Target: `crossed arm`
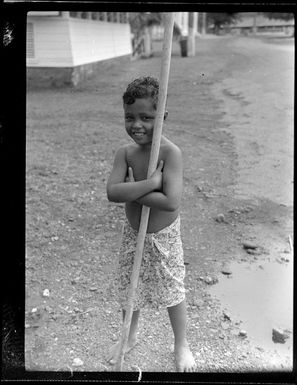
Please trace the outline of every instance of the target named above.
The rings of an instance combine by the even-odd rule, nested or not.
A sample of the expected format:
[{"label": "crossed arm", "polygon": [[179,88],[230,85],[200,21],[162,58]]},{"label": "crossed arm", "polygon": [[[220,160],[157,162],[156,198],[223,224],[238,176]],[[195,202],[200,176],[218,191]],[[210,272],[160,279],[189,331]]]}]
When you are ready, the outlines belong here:
[{"label": "crossed arm", "polygon": [[175,211],[179,206],[182,193],[182,158],[180,150],[176,147],[169,150],[165,160],[160,162],[156,170],[150,178],[139,181],[135,181],[132,168],[129,168],[127,181],[126,182],[127,166],[124,148],[118,150],[115,159],[113,168],[107,184],[107,193],[109,201],[120,202],[131,202],[135,201],[142,205],[167,211]]}]

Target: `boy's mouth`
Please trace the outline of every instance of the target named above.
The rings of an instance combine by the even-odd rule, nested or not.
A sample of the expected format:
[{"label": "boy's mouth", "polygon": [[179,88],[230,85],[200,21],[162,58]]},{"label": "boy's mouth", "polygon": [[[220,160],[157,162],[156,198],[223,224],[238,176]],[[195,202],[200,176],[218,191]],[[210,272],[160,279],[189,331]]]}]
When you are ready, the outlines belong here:
[{"label": "boy's mouth", "polygon": [[133,132],[132,134],[137,137],[143,137],[145,134],[141,132]]}]

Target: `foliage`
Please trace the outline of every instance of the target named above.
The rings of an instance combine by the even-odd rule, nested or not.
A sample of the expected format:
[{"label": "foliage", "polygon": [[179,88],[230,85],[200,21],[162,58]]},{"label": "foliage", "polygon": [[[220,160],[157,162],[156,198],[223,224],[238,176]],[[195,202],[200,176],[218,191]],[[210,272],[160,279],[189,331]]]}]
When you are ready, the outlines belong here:
[{"label": "foliage", "polygon": [[132,33],[133,33],[138,36],[142,34],[144,29],[147,27],[153,26],[154,25],[158,25],[162,24],[162,13],[147,12],[143,12],[135,13],[131,12],[129,15],[129,20],[131,28]]},{"label": "foliage", "polygon": [[214,13],[210,12],[212,13],[207,13],[206,18],[207,22],[207,26],[209,27],[213,25],[215,33],[216,31],[217,33],[221,27],[231,24],[238,20],[240,20],[240,15],[237,13]]}]

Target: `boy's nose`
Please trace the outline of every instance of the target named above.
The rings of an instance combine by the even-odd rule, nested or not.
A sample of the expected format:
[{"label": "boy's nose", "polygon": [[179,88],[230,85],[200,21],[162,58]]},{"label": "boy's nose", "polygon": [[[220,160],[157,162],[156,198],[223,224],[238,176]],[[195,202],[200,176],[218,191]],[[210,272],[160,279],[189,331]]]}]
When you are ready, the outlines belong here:
[{"label": "boy's nose", "polygon": [[141,121],[139,120],[135,120],[133,123],[133,128],[141,128],[142,126]]}]

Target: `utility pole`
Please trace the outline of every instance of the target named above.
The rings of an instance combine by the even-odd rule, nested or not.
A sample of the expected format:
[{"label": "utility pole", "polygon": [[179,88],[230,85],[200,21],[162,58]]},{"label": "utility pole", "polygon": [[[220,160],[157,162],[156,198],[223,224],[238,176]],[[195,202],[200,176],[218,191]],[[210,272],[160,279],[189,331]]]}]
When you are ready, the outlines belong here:
[{"label": "utility pole", "polygon": [[199,31],[199,25],[198,27],[199,23],[198,24],[199,16],[199,12],[196,12],[196,17],[194,19],[194,25],[195,35],[196,37],[201,35],[201,33]]},{"label": "utility pole", "polygon": [[147,58],[148,58],[152,55],[151,44],[151,37],[150,30],[148,26],[145,26],[144,31],[144,51],[143,56]]},{"label": "utility pole", "polygon": [[195,56],[195,44],[197,28],[197,13],[195,12],[190,12],[189,15],[189,20],[188,39],[188,56]]},{"label": "utility pole", "polygon": [[187,57],[188,55],[188,45],[189,25],[189,12],[181,12],[180,14],[179,12],[179,16],[181,31],[180,41],[181,51],[181,56],[183,57]]},{"label": "utility pole", "polygon": [[206,34],[206,14],[204,11],[202,14],[202,29],[201,34],[204,35]]}]

